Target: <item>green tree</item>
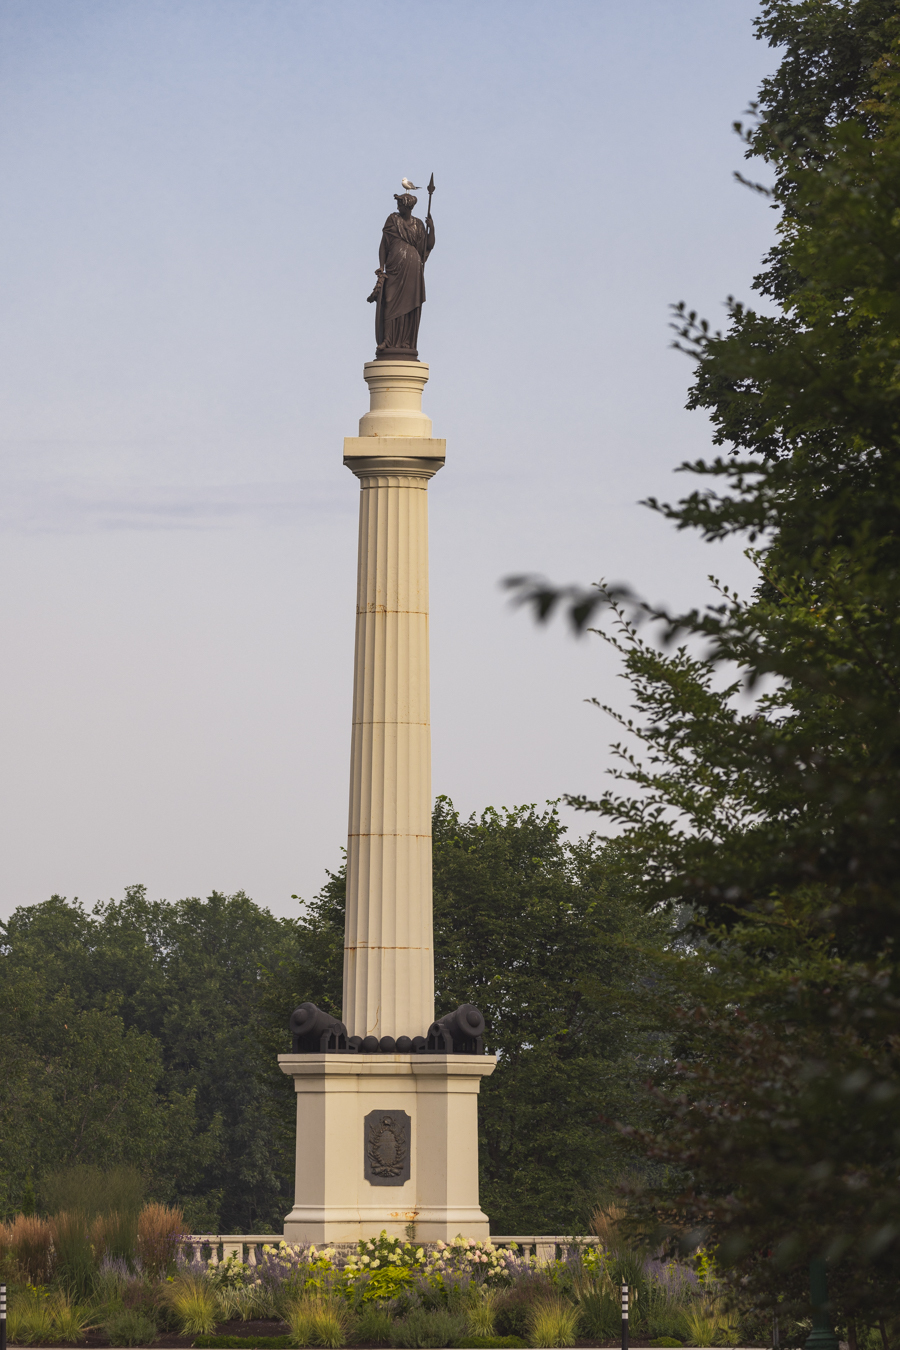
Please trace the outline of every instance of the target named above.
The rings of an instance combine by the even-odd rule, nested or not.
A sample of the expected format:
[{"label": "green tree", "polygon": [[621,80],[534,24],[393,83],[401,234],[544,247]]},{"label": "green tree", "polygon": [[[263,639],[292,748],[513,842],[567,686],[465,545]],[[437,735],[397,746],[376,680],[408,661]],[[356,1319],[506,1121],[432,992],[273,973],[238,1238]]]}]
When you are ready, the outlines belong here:
[{"label": "green tree", "polygon": [[495,1232],[584,1232],[598,1197],[631,1165],[614,1122],[647,1123],[650,1117],[645,1085],[651,1067],[666,1055],[667,1037],[648,1005],[647,988],[664,980],[661,952],[672,936],[670,921],[645,911],[619,865],[615,847],[600,846],[594,837],[569,842],[555,809],[488,810],[463,821],[446,798],[438,798],[434,814],[435,966],[438,1010],[444,1012],[471,1000],[485,1013],[487,1045],[499,1058],[495,1073],[483,1083],[479,1113],[482,1201]]},{"label": "green tree", "polygon": [[[784,65],[764,89],[763,120],[749,141],[775,168],[780,237],[756,286],[779,304],[773,316],[734,303],[723,335],[681,309],[678,341],[699,363],[690,405],[709,410],[717,439],[733,456],[686,465],[706,483],[674,506],[650,503],[676,524],[712,540],[742,533],[755,546],[761,584],[748,603],[721,587],[719,603],[680,616],[648,610],[604,588],[568,597],[576,625],[603,610],[613,619],[601,630],[624,659],[634,701],[615,773],[629,787],[571,801],[614,822],[644,874],[647,901],[689,907],[694,950],[682,960],[682,989],[673,1006],[681,1058],[658,1075],[657,1101],[666,1114],[665,1128],[633,1131],[637,1147],[680,1178],[679,1188],[654,1188],[651,1206],[690,1241],[712,1240],[744,1289],[771,1297],[788,1286],[800,1295],[805,1261],[817,1252],[832,1258],[832,1298],[846,1322],[900,1315],[895,1259],[900,1243],[900,753],[900,366],[900,111],[896,4],[774,3],[763,10],[770,37],[788,44]],[[522,591],[545,616],[565,593],[530,583]],[[673,649],[642,639],[637,618],[656,618]],[[799,70],[817,72],[800,89]]]},{"label": "green tree", "polygon": [[[140,1163],[152,1178],[156,1195],[185,1200],[190,1224],[236,1231],[280,1227],[293,1181],[293,1148],[285,1145],[283,1080],[268,1055],[265,989],[281,963],[300,963],[297,922],[277,919],[242,894],[150,903],[142,887],[131,887],[122,901],[100,905],[90,914],[56,896],[45,904],[17,910],[3,929],[0,997],[29,1010],[12,1023],[18,1038],[9,1048],[15,1073],[54,1103],[61,1092],[71,1112],[79,1084],[102,1070],[112,1111],[106,1135],[96,1122],[104,1119],[98,1096],[87,1135],[94,1142],[86,1153],[72,1145],[41,1156],[43,1167],[73,1161]],[[15,1169],[7,1156],[9,1194],[16,1200],[32,1150],[43,1148],[34,1128],[18,1135],[23,1157]],[[191,1139],[191,1129],[205,1144],[191,1153],[189,1166],[180,1162],[176,1142]],[[58,1087],[52,1090],[42,1055],[56,1058]],[[55,1009],[53,1027],[35,1041],[51,1007]],[[68,1024],[68,1039],[59,1037],[60,1024]],[[159,1132],[168,1120],[168,1144]],[[196,1114],[196,1125],[189,1128],[188,1111]],[[155,1110],[141,1128],[141,1114]]]},{"label": "green tree", "polygon": [[198,1128],[195,1089],[185,1093],[162,1090],[163,1068],[159,1047],[152,1035],[127,1028],[113,1007],[80,1009],[65,988],[52,987],[40,972],[24,971],[0,984],[0,1051],[6,1071],[0,1089],[0,1131],[4,1139],[0,1202],[7,1213],[34,1201],[30,1175],[77,1163],[138,1164],[162,1199],[190,1193],[195,1174],[210,1162],[218,1143],[218,1121],[205,1130]]}]

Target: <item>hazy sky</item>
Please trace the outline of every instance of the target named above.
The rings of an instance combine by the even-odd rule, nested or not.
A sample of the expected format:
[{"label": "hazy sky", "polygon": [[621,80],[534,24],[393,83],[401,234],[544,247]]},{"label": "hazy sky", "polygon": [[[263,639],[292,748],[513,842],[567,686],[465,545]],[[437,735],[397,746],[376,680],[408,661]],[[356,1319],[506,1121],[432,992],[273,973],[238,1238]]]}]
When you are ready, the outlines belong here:
[{"label": "hazy sky", "polygon": [[636,505],[645,494],[674,495],[684,484],[671,469],[710,445],[705,419],[683,411],[691,363],[670,348],[667,305],[682,298],[718,322],[728,293],[745,297],[775,222],[764,201],[733,182],[743,151],[732,130],[777,56],[753,38],[751,0],[176,0],[4,0],[0,8],[0,407],[0,764],[0,914],[58,892],[93,904],[140,880],[155,898],[241,889],[279,913],[297,912],[290,893],[314,894],[345,843],[359,484],[341,464],[342,443],[368,405],[361,365],[374,354],[372,287],[381,227],[403,174],[420,184],[434,171],[436,236],[419,349],[432,368],[424,406],[448,444],[447,465],[431,485],[433,787],[467,811],[601,789],[613,725],[583,700],[627,701],[612,654],[595,638],[579,641],[510,611],[497,582],[511,572],[539,571],[559,580],[628,579],[653,600],[703,602],[710,570],[747,589],[748,569],[737,548],[701,546]]}]

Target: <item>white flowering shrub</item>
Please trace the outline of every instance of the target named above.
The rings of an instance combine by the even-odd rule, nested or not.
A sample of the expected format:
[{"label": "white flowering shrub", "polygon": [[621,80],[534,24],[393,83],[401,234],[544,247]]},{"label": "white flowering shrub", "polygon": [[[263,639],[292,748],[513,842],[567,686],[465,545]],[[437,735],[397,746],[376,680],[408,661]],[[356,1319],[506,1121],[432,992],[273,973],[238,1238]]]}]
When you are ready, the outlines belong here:
[{"label": "white flowering shrub", "polygon": [[208,1276],[212,1283],[220,1288],[237,1288],[247,1283],[251,1272],[250,1267],[242,1261],[235,1253],[231,1252],[226,1259],[214,1266],[208,1267]]},{"label": "white flowering shrub", "polygon": [[356,1253],[351,1254],[344,1266],[345,1272],[358,1271],[369,1272],[388,1267],[411,1269],[421,1265],[425,1258],[425,1248],[389,1235],[383,1229],[377,1240],[360,1240]]},{"label": "white flowering shrub", "polygon": [[343,1268],[343,1278],[353,1286],[351,1293],[359,1302],[393,1299],[412,1284],[416,1276],[424,1273],[426,1257],[425,1247],[388,1235],[384,1229],[377,1239],[365,1239],[358,1242],[357,1250],[348,1257]]},{"label": "white flowering shrub", "polygon": [[465,1275],[497,1282],[509,1279],[514,1271],[521,1269],[523,1258],[519,1257],[515,1248],[497,1248],[489,1240],[458,1237],[448,1244],[439,1240],[430,1253],[424,1273]]}]

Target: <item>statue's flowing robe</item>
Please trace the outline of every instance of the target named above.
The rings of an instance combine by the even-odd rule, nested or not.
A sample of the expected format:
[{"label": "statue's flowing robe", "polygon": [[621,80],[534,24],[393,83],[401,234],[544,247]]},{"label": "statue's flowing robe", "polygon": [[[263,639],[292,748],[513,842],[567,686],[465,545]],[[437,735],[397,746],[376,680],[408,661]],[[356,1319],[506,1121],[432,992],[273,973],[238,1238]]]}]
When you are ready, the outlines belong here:
[{"label": "statue's flowing robe", "polygon": [[376,339],[378,347],[416,349],[421,306],[425,299],[424,270],[426,231],[422,221],[414,216],[406,220],[398,213],[392,213],[385,222],[380,252],[380,264],[384,274],[384,280],[378,300],[376,314]]}]

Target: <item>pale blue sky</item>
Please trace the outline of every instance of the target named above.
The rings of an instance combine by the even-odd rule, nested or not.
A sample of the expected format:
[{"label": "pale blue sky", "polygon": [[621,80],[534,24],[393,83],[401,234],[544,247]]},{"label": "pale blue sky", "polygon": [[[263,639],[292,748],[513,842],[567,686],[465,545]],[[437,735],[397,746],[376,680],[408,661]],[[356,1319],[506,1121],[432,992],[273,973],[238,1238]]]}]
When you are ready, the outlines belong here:
[{"label": "pale blue sky", "polygon": [[4,0],[0,10],[0,269],[0,617],[0,914],[58,891],[91,903],[142,880],[155,898],[242,888],[280,913],[295,912],[290,892],[314,893],[345,838],[358,484],[341,465],[342,442],[367,406],[361,366],[373,353],[371,290],[381,226],[403,175],[436,182],[434,251],[419,346],[432,371],[424,405],[448,443],[447,466],[431,485],[434,786],[466,810],[599,789],[613,728],[584,698],[624,699],[610,652],[510,613],[497,582],[512,571],[541,571],[557,579],[627,578],[655,600],[702,602],[709,570],[741,585],[749,575],[738,550],[699,546],[635,505],[642,496],[678,492],[673,466],[709,447],[705,420],[682,410],[691,366],[669,346],[667,305],[683,298],[718,322],[727,293],[745,297],[775,222],[764,201],[734,183],[742,148],[731,130],[777,57],[753,38],[750,0],[423,0]]}]

